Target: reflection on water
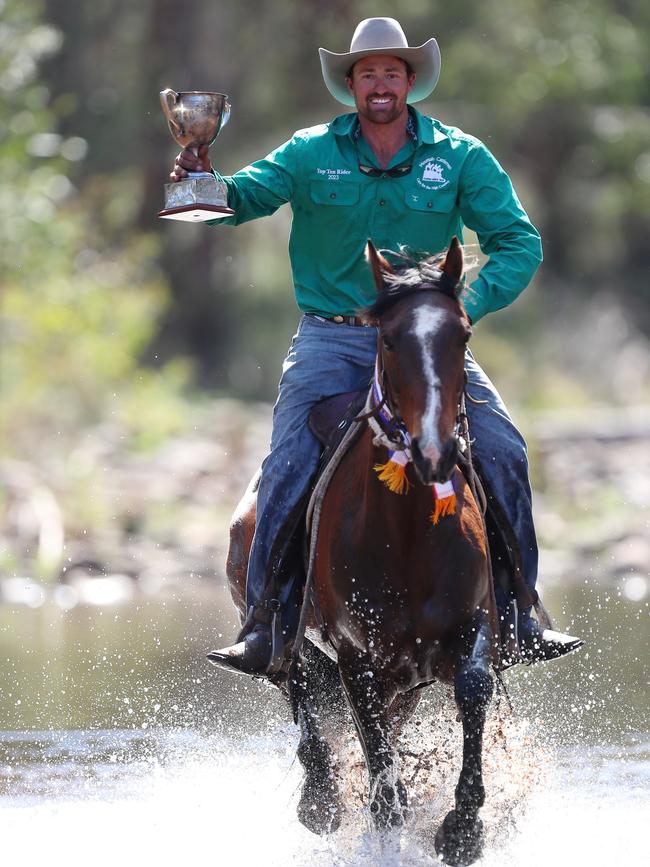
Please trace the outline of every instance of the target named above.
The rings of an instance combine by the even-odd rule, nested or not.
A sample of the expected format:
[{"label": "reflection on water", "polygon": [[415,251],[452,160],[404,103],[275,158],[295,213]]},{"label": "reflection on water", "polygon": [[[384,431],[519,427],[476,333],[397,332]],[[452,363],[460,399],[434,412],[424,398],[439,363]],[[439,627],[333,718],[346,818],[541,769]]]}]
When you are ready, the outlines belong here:
[{"label": "reflection on water", "polygon": [[[209,733],[248,712],[260,693],[259,687],[243,677],[236,680],[216,671],[205,659],[205,652],[235,632],[234,609],[225,591],[193,584],[184,592],[175,589],[162,598],[143,595],[126,605],[106,607],[80,606],[64,611],[51,600],[39,608],[0,606],[0,700],[1,728],[9,730],[91,729],[128,728],[143,730],[174,727],[193,727]],[[261,693],[271,695],[270,703],[283,710],[280,700],[269,687]]]},{"label": "reflection on water", "polygon": [[[435,746],[457,751],[447,763],[419,764],[409,779],[415,814],[400,844],[369,835],[361,798],[363,787],[358,755],[351,754],[352,775],[347,781],[350,819],[330,841],[317,838],[302,828],[294,816],[301,771],[294,757],[297,736],[280,695],[267,686],[213,670],[204,660],[204,651],[235,632],[232,610],[225,594],[196,584],[161,598],[142,597],[118,607],[79,606],[65,611],[48,601],[41,608],[0,607],[0,729],[0,811],[4,820],[3,850],[29,865],[64,847],[69,865],[116,862],[170,865],[191,859],[202,864],[418,865],[432,864],[432,833],[454,794],[459,730],[448,707],[446,724],[439,721],[445,690],[432,691],[423,712],[421,755]],[[553,587],[545,600],[562,627],[588,639],[586,650],[558,663],[516,670],[505,676],[514,708],[506,743],[492,737],[486,758],[488,793],[485,814],[490,842],[483,865],[555,865],[608,864],[624,850],[634,863],[648,854],[639,829],[650,805],[650,725],[647,715],[647,601],[634,601],[605,586],[586,584]]]},{"label": "reflection on water", "polygon": [[[215,669],[205,661],[205,651],[233,637],[236,629],[232,605],[225,591],[194,583],[184,591],[175,589],[162,598],[142,595],[133,602],[114,607],[81,606],[63,611],[51,601],[38,608],[0,606],[0,729],[22,730],[192,727],[209,734],[245,717],[258,703],[288,719],[276,691]],[[563,743],[589,741],[614,743],[625,733],[650,730],[648,715],[648,601],[632,601],[611,588],[585,583],[552,587],[545,597],[548,607],[556,614],[559,627],[586,638],[587,648],[558,663],[515,669],[506,678],[516,708],[563,731]]]}]

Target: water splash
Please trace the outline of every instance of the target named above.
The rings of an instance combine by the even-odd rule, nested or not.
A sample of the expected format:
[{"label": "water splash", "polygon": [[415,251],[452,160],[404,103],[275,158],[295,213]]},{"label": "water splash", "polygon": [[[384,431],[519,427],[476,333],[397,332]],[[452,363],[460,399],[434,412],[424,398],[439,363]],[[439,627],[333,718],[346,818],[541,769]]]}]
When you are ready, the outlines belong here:
[{"label": "water splash", "polygon": [[[401,746],[403,775],[409,791],[412,814],[402,835],[380,837],[371,831],[365,804],[365,774],[355,739],[342,739],[339,752],[347,813],[340,831],[330,838],[318,838],[302,827],[295,816],[302,774],[295,757],[296,730],[287,725],[269,735],[207,736],[193,731],[6,733],[0,741],[0,814],[4,820],[3,851],[10,862],[36,864],[64,851],[69,866],[116,863],[170,865],[185,863],[225,865],[309,865],[313,867],[412,867],[437,864],[432,843],[436,828],[452,802],[459,764],[460,732],[451,701],[429,702],[405,733]],[[644,858],[645,841],[630,830],[643,827],[642,819],[650,803],[650,739],[629,741],[624,751],[612,748],[557,750],[541,745],[527,723],[502,709],[489,718],[485,741],[485,779],[488,796],[483,813],[487,834],[484,867],[541,867],[552,856],[555,867],[579,864],[606,865],[623,850],[633,863]]]}]

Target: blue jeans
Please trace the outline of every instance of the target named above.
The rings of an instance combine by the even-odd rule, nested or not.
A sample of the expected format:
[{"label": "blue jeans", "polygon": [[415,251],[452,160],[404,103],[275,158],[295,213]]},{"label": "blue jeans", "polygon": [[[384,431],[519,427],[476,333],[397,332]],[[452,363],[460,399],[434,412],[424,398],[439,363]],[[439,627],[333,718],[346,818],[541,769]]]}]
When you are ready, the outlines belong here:
[{"label": "blue jeans", "polygon": [[[354,327],[304,315],[292,342],[285,362],[273,415],[273,427],[270,452],[263,463],[257,498],[257,518],[247,577],[247,607],[255,606],[265,598],[269,581],[276,572],[282,552],[276,542],[280,533],[297,514],[297,508],[307,493],[319,462],[321,445],[308,427],[309,413],[316,402],[335,394],[367,388],[373,375],[378,331],[372,327]],[[487,480],[509,519],[521,546],[525,581],[533,589],[537,574],[537,550],[532,516],[526,444],[514,426],[497,391],[468,351],[466,362],[469,394],[488,403],[467,405],[474,454],[478,457]],[[274,588],[271,595],[280,600],[283,608],[283,629],[288,636],[294,632],[298,617],[297,602],[301,589],[297,580],[289,580]]]}]

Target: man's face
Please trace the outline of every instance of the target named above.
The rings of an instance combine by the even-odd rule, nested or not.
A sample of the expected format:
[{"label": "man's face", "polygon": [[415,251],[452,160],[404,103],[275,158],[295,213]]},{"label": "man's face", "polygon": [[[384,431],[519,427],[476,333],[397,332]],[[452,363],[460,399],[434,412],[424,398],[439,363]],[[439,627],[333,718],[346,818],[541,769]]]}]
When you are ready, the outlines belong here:
[{"label": "man's face", "polygon": [[408,75],[406,63],[397,57],[378,55],[361,59],[354,64],[351,77],[346,78],[347,87],[354,99],[357,110],[361,116],[374,123],[385,124],[396,120],[405,110],[407,97],[415,80],[415,74]]}]

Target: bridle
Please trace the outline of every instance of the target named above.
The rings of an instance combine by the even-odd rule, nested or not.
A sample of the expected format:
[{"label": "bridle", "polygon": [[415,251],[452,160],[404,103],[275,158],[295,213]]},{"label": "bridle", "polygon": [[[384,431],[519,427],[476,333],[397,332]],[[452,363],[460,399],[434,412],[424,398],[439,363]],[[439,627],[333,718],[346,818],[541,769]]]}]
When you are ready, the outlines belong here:
[{"label": "bridle", "polygon": [[[406,425],[390,398],[381,346],[377,354],[374,376],[369,391],[364,413],[356,418],[361,421],[365,418],[374,434],[373,444],[385,446],[392,452],[408,452],[410,457],[411,438]],[[456,444],[456,453],[465,451],[469,440],[465,398],[466,398],[467,376],[465,371],[464,384],[458,399],[457,413],[452,436]],[[474,400],[468,395],[469,399]]]}]

